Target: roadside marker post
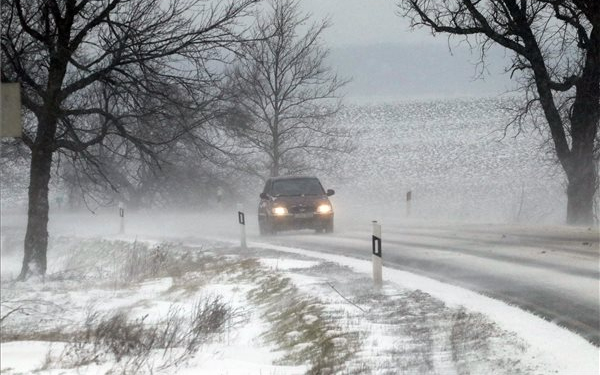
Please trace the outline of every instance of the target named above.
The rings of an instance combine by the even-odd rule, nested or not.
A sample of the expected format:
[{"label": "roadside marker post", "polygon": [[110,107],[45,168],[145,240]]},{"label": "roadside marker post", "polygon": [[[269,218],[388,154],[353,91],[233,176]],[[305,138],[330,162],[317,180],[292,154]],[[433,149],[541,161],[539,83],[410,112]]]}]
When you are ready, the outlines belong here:
[{"label": "roadside marker post", "polygon": [[372,255],[373,277],[374,283],[376,288],[382,288],[382,256],[381,229],[381,225],[377,221],[373,221],[372,248]]},{"label": "roadside marker post", "polygon": [[244,209],[243,204],[239,203],[238,204],[237,206],[238,210],[238,220],[240,227],[240,238],[241,248],[246,249],[247,247],[246,239],[245,218]]},{"label": "roadside marker post", "polygon": [[407,203],[406,207],[406,211],[407,217],[410,217],[411,211],[412,192],[412,191],[409,190],[406,194],[406,203]]},{"label": "roadside marker post", "polygon": [[118,208],[119,208],[120,225],[119,234],[124,234],[125,232],[125,211],[123,202],[119,202]]}]

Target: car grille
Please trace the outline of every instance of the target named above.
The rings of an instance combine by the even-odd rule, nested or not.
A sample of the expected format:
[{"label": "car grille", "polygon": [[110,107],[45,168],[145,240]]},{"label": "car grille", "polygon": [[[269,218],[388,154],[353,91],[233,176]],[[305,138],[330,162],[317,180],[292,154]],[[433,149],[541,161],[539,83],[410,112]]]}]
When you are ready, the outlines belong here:
[{"label": "car grille", "polygon": [[296,205],[288,207],[288,212],[292,214],[305,213],[311,213],[315,212],[315,206],[309,205]]}]

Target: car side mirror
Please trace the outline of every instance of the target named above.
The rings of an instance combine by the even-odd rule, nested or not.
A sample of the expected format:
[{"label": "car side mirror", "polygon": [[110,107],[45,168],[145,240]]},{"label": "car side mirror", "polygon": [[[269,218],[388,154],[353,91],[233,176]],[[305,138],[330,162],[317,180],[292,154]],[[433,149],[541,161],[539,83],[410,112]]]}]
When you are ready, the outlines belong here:
[{"label": "car side mirror", "polygon": [[335,191],[332,189],[327,189],[326,195],[329,196],[331,196],[335,194]]},{"label": "car side mirror", "polygon": [[260,198],[263,199],[268,199],[268,195],[266,193],[262,192],[261,194],[260,192]]}]

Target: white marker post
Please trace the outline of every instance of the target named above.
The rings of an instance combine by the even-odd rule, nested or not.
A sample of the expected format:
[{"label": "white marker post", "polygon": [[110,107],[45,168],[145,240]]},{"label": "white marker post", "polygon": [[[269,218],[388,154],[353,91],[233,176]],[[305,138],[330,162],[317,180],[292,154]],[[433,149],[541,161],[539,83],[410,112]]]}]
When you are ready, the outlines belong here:
[{"label": "white marker post", "polygon": [[238,209],[238,219],[240,227],[240,238],[241,248],[245,249],[247,248],[246,239],[245,218],[245,217],[243,205],[244,204],[238,203],[237,207]]},{"label": "white marker post", "polygon": [[120,225],[119,234],[124,234],[125,232],[125,211],[123,202],[119,202],[118,209],[119,207]]},{"label": "white marker post", "polygon": [[381,232],[381,225],[376,222],[378,221],[373,221],[372,250],[373,279],[376,288],[382,288],[382,255]]}]

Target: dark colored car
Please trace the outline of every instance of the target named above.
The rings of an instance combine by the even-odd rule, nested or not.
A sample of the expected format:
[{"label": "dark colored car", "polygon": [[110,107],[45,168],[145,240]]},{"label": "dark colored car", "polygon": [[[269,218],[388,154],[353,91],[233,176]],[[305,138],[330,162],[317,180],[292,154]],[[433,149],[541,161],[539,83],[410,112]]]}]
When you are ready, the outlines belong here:
[{"label": "dark colored car", "polygon": [[315,177],[296,176],[272,177],[267,180],[263,191],[260,195],[261,199],[258,210],[259,231],[261,235],[273,234],[278,231],[298,229],[313,229],[318,232],[333,232],[333,220],[334,216],[333,209],[328,197],[335,193],[330,189],[325,191],[319,180]]}]

